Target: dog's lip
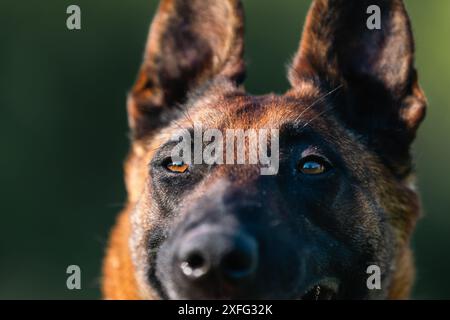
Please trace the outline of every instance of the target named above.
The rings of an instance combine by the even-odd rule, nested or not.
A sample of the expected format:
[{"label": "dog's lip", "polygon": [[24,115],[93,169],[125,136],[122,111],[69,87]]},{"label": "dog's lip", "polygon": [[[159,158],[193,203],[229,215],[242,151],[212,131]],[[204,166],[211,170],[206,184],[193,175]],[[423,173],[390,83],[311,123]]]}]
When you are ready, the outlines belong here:
[{"label": "dog's lip", "polygon": [[311,285],[304,292],[300,297],[301,300],[332,300],[336,299],[338,294],[339,288],[339,283],[338,279],[334,278],[326,278],[319,281],[315,282]]}]

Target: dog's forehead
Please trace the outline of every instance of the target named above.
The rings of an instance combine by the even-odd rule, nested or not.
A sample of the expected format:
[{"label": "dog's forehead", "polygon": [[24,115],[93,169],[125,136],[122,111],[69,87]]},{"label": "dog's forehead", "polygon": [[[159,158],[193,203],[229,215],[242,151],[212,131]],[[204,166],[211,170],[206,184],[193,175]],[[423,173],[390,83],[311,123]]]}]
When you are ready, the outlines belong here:
[{"label": "dog's forehead", "polygon": [[345,127],[339,118],[334,115],[333,100],[329,91],[324,91],[306,81],[303,86],[290,91],[283,95],[269,94],[256,96],[247,94],[242,90],[221,85],[213,87],[193,96],[182,108],[177,117],[165,128],[152,138],[152,144],[156,148],[168,141],[171,136],[180,129],[197,130],[217,129],[224,133],[229,129],[279,129],[281,139],[285,134],[285,128],[296,128],[300,131],[315,134],[325,141],[334,145],[339,149],[344,151],[355,145],[357,139]]},{"label": "dog's forehead", "polygon": [[[319,90],[299,91],[282,95],[270,94],[257,96],[249,95],[239,91],[226,92],[222,94],[207,94],[193,102],[189,105],[181,116],[181,122],[185,125],[197,125],[201,124],[203,128],[226,129],[258,129],[262,128],[273,129],[279,129],[288,124],[297,125],[307,124],[317,126],[323,119],[322,115],[326,112],[327,105],[321,101],[321,94]],[[180,125],[179,120],[176,125]]]}]

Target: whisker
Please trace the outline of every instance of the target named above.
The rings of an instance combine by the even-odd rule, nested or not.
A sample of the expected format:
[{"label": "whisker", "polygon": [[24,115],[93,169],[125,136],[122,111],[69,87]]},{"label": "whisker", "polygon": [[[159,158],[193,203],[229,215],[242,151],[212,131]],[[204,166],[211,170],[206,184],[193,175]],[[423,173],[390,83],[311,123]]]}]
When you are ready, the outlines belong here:
[{"label": "whisker", "polygon": [[184,130],[185,128],[179,124],[180,123],[176,121],[172,122],[181,130]]},{"label": "whisker", "polygon": [[327,93],[317,99],[311,104],[303,110],[300,114],[295,120],[296,121],[300,120],[301,117],[309,110],[318,103],[323,101],[325,98],[334,93],[343,87],[343,84],[341,84]]},{"label": "whisker", "polygon": [[[301,129],[302,130],[306,128],[308,126],[314,121],[325,114],[333,110],[336,107],[333,105],[329,106],[331,107],[326,108],[311,119],[302,126]],[[328,95],[334,92],[343,87],[343,85],[341,85],[331,91],[326,95]]]},{"label": "whisker", "polygon": [[303,125],[301,129],[304,129],[314,121],[316,120],[323,115],[328,112],[334,109],[334,106],[330,106],[332,107],[326,109],[322,111],[318,114]]},{"label": "whisker", "polygon": [[189,113],[189,111],[185,106],[181,104],[177,104],[175,107],[183,114],[185,120],[186,120],[190,123],[192,127],[194,126],[194,122],[191,117]]}]

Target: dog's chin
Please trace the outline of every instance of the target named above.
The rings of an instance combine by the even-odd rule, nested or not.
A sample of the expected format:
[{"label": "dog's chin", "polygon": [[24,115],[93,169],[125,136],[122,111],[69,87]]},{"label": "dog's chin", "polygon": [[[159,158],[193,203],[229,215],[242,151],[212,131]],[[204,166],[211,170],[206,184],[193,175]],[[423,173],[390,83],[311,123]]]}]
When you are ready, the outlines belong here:
[{"label": "dog's chin", "polygon": [[325,279],[311,286],[306,290],[304,294],[299,297],[300,300],[334,300],[338,299],[339,287],[339,281],[335,279]]},{"label": "dog's chin", "polygon": [[250,293],[231,292],[225,293],[224,291],[220,293],[214,292],[207,293],[207,292],[200,293],[194,289],[192,292],[186,291],[182,294],[172,286],[169,290],[165,291],[163,295],[167,298],[173,300],[244,300],[248,299],[251,300],[255,299],[268,300],[310,300],[314,301],[323,300],[336,300],[339,296],[339,281],[335,279],[324,279],[306,287],[306,290],[302,289],[296,290],[297,293],[288,295],[284,292],[276,293],[268,288],[268,292]]}]

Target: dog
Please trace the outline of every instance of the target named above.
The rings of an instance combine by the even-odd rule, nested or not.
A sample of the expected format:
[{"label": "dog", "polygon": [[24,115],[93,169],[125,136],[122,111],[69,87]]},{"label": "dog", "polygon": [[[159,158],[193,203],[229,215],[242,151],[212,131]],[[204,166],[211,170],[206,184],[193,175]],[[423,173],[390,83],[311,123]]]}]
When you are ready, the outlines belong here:
[{"label": "dog", "polygon": [[[410,148],[426,110],[426,99],[419,85],[414,62],[414,43],[409,19],[402,0],[313,0],[305,24],[299,48],[287,70],[291,88],[283,95],[272,94],[253,96],[246,94],[243,85],[245,76],[243,7],[239,0],[162,0],[150,28],[143,62],[136,81],[128,96],[127,107],[132,145],[124,168],[128,200],[111,234],[103,268],[103,293],[105,299],[403,299],[409,297],[414,277],[414,265],[410,239],[421,212]],[[279,169],[275,175],[261,175],[260,164],[191,164],[173,160],[171,135],[179,129],[191,130],[198,122],[206,129],[276,129],[279,134]],[[368,10],[370,5],[379,6],[380,28],[367,28]],[[368,267],[374,265],[380,270],[380,286],[374,290],[367,285]]]}]

